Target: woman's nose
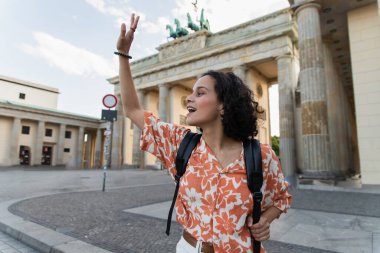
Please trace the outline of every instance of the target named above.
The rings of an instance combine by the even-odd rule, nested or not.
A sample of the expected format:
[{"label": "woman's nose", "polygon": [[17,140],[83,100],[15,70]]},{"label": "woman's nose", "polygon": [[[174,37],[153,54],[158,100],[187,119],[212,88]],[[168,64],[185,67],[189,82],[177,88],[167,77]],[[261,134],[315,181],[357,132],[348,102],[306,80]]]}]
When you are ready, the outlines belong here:
[{"label": "woman's nose", "polygon": [[192,100],[192,93],[190,96],[189,94],[186,98],[186,102],[188,103],[192,101],[191,98]]}]

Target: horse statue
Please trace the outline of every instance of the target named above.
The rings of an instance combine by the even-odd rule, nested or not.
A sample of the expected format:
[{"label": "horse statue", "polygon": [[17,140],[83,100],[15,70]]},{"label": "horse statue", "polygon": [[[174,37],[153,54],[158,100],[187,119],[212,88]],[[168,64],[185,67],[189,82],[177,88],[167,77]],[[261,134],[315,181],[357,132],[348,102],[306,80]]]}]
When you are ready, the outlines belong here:
[{"label": "horse statue", "polygon": [[178,19],[176,18],[174,21],[174,22],[176,25],[176,32],[179,38],[180,37],[188,35],[188,31],[184,28],[180,26],[180,23]]},{"label": "horse statue", "polygon": [[193,22],[189,13],[187,13],[188,21],[188,25],[187,27],[194,31],[198,31],[199,30],[199,26],[198,26],[194,23]]},{"label": "horse statue", "polygon": [[205,20],[204,15],[204,9],[202,8],[201,12],[200,25],[200,29],[202,30],[204,29],[210,31],[210,27],[208,19]]},{"label": "horse statue", "polygon": [[166,30],[169,30],[169,38],[172,37],[170,38],[177,39],[175,38],[179,37],[177,33],[173,30],[172,26],[168,24],[167,26],[166,24]]}]

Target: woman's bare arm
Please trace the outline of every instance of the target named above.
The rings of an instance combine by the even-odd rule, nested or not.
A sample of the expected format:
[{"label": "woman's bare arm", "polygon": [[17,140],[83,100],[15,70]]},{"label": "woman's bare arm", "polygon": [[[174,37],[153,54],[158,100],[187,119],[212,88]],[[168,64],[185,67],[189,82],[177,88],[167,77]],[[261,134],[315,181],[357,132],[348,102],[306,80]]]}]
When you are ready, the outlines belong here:
[{"label": "woman's bare arm", "polygon": [[[128,118],[142,130],[144,123],[144,111],[141,107],[138,98],[136,90],[134,84],[130,67],[129,58],[123,56],[119,56],[119,77],[120,85],[121,97],[123,108],[124,115]],[[130,28],[128,32],[126,30],[126,25],[123,23],[121,26],[121,32],[117,42],[117,48],[119,52],[123,53],[128,55],[133,39],[135,30],[136,30],[139,19],[139,16],[135,17],[132,13]]]}]

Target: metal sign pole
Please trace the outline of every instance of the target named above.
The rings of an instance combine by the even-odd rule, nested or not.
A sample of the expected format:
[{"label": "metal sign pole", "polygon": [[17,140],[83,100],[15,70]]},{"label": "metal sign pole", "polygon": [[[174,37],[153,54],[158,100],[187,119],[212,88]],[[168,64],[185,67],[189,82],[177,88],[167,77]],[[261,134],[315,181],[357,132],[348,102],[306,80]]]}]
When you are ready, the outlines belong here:
[{"label": "metal sign pole", "polygon": [[111,157],[112,141],[112,137],[111,139],[113,126],[113,121],[108,121],[105,133],[106,139],[105,137],[104,150],[104,156],[106,160],[106,162],[103,169],[103,185],[102,189],[103,193],[105,191],[106,177],[106,173],[108,168],[110,168],[111,162]]},{"label": "metal sign pole", "polygon": [[117,98],[114,94],[109,94],[104,96],[102,102],[104,106],[108,108],[108,110],[102,110],[102,114],[101,119],[107,121],[106,130],[104,134],[106,136],[104,144],[104,157],[106,161],[103,170],[103,185],[102,190],[104,193],[105,189],[106,179],[106,175],[107,169],[109,169],[111,165],[111,160],[112,140],[113,122],[117,120],[117,110],[110,110],[110,108],[114,108],[117,104]]}]

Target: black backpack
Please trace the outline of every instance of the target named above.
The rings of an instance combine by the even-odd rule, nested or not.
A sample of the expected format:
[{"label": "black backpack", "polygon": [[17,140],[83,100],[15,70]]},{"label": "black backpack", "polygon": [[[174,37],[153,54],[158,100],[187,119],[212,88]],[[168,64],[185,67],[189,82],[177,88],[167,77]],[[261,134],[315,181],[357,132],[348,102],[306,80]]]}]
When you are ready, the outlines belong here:
[{"label": "black backpack", "polygon": [[[263,196],[261,190],[263,182],[262,165],[261,151],[259,141],[255,139],[250,140],[243,141],[247,178],[248,186],[253,196],[254,205],[253,208],[253,224],[257,223],[260,219],[261,213],[261,201]],[[175,176],[176,187],[169,213],[167,223],[166,234],[169,235],[173,209],[178,194],[180,179],[186,171],[186,167],[190,156],[200,139],[202,134],[188,132],[185,136],[179,147],[176,158],[176,170],[177,172]],[[260,252],[261,243],[255,240],[254,241],[254,252]]]}]

